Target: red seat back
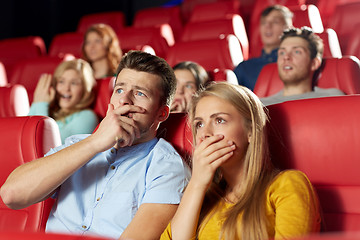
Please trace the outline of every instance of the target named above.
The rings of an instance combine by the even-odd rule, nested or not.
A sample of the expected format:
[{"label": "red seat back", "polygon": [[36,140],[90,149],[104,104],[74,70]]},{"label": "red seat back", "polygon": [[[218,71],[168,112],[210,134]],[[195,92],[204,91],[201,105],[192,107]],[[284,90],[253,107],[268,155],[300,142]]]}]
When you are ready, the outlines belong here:
[{"label": "red seat back", "polygon": [[170,142],[187,163],[190,165],[190,157],[192,154],[192,135],[191,128],[188,122],[187,113],[171,113],[166,121],[161,123],[157,132],[159,137],[161,137]]},{"label": "red seat back", "polygon": [[232,69],[225,69],[221,70],[219,69],[215,69],[212,71],[208,71],[209,78],[210,81],[221,82],[226,82],[234,84],[238,84],[238,81],[236,76]]},{"label": "red seat back", "polygon": [[[319,77],[316,86],[323,88],[337,88],[341,90],[346,94],[360,94],[360,66],[359,59],[352,57],[344,57],[342,58],[327,58],[323,60],[323,65],[321,68],[321,73]],[[259,76],[255,85],[254,92],[258,97],[265,97],[270,96],[278,92],[283,88],[283,84],[279,77],[278,71],[276,63],[272,63],[263,67],[262,71],[260,72]]]},{"label": "red seat back", "polygon": [[111,98],[114,87],[115,82],[115,77],[106,77],[108,78],[98,79],[96,81],[97,83],[95,91],[96,91],[96,98],[95,102],[94,109],[93,109],[98,116],[100,120],[104,118],[106,115],[108,105],[110,102],[110,98]]},{"label": "red seat back", "polygon": [[[345,55],[350,55],[355,56],[360,59],[360,32],[358,31],[353,31],[351,34],[350,39],[349,37],[348,45],[346,50]],[[359,29],[360,27],[360,23],[359,23],[353,28],[355,29]]]},{"label": "red seat back", "polygon": [[218,1],[206,3],[203,3],[195,5],[191,13],[190,17],[189,22],[199,22],[203,21],[216,20],[230,18],[234,14],[240,14],[239,8],[240,6],[240,1],[235,1],[230,0],[226,1]]},{"label": "red seat back", "polygon": [[0,41],[0,61],[4,64],[6,71],[8,80],[9,78],[10,80],[14,72],[13,67],[18,61],[36,58],[40,56],[46,56],[46,47],[44,42],[42,38],[38,36],[30,36],[28,37],[24,37],[5,39]]},{"label": "red seat back", "polygon": [[67,54],[71,54],[77,58],[83,57],[82,56],[82,47],[84,36],[84,34],[75,32],[70,32],[66,33],[56,34],[53,38],[50,44],[49,50],[49,54],[47,55],[54,57],[63,57]]},{"label": "red seat back", "polygon": [[7,76],[6,71],[6,70],[3,63],[1,61],[0,64],[0,87],[5,86],[8,84]]},{"label": "red seat back", "polygon": [[112,27],[115,32],[117,32],[121,30],[126,24],[125,23],[125,16],[123,12],[119,11],[113,11],[111,12],[104,12],[89,14],[84,15],[80,18],[77,29],[77,32],[84,34],[90,26],[94,24],[103,23],[108,25]]},{"label": "red seat back", "polygon": [[360,133],[360,111],[354,111],[354,106],[360,106],[360,95],[353,95],[293,101],[268,106],[270,118],[269,135],[270,150],[272,161],[282,169],[298,169],[305,172],[317,190],[323,213],[325,231],[360,231],[360,177],[358,171],[360,167]]},{"label": "red seat back", "polygon": [[29,112],[29,108],[30,108],[28,96],[27,92],[24,86],[18,84],[14,85],[7,84],[9,85],[1,87],[0,88],[0,117],[7,117],[26,116]]},{"label": "red seat back", "polygon": [[10,80],[10,84],[20,84],[24,86],[27,90],[30,104],[32,103],[33,99],[33,94],[34,92],[41,74],[46,73],[53,74],[54,70],[60,63],[60,62],[64,60],[63,58],[55,57],[40,57],[37,58],[21,61],[14,67],[15,72]]},{"label": "red seat back", "polygon": [[36,233],[28,232],[0,232],[0,239],[13,240],[25,240],[23,239],[30,240],[109,240],[111,239],[101,237],[82,235],[69,234],[51,233],[46,233],[40,232]]},{"label": "red seat back", "polygon": [[239,40],[241,45],[244,60],[247,60],[249,55],[249,44],[247,34],[245,27],[244,22],[240,15],[236,14],[232,14],[226,19],[218,19],[206,21],[198,22],[191,22],[187,23],[184,29],[183,33],[181,37],[181,41],[192,41],[208,39],[214,39],[222,37],[223,38],[228,35],[231,34],[235,35]]},{"label": "red seat back", "polygon": [[324,48],[323,57],[327,57],[340,58],[342,57],[342,53],[340,45],[337,34],[336,33],[333,29],[328,28],[323,32],[318,34],[321,39],[322,39],[324,44]]},{"label": "red seat back", "polygon": [[341,48],[343,52],[347,52],[348,43],[353,33],[358,30],[354,27],[360,23],[360,19],[358,17],[360,10],[360,2],[356,2],[354,3],[344,4],[336,7],[336,10],[331,17],[328,22],[328,27],[334,29],[338,35]]},{"label": "red seat back", "polygon": [[163,24],[159,26],[137,28],[133,27],[128,27],[123,29],[117,33],[122,49],[126,52],[133,49],[139,49],[139,46],[150,45],[155,51],[156,55],[164,58],[166,55],[170,45],[173,45],[175,42],[173,33],[171,27],[167,24]]},{"label": "red seat back", "polygon": [[233,35],[229,35],[222,39],[214,39],[202,40],[187,42],[180,42],[171,47],[168,52],[166,59],[171,66],[183,61],[192,61],[196,62],[205,68],[206,71],[211,71],[217,68],[220,69],[232,69],[240,63],[243,59],[242,52],[239,40]]},{"label": "red seat back", "polygon": [[[60,134],[57,123],[52,118],[41,116],[28,116],[22,117],[0,118],[0,156],[1,154],[0,162],[1,167],[0,176],[0,186],[4,183],[9,174],[18,166],[44,156],[50,149],[61,144]],[[29,231],[43,231],[51,208],[52,203],[51,199],[35,204],[20,210],[12,210],[6,207],[0,198],[0,231],[14,231],[18,232]]]},{"label": "red seat back", "polygon": [[183,25],[180,8],[179,6],[174,6],[172,7],[156,7],[139,10],[135,14],[133,23],[133,27],[150,27],[157,26],[163,24],[169,24],[173,32],[175,39],[179,39],[182,33]]}]

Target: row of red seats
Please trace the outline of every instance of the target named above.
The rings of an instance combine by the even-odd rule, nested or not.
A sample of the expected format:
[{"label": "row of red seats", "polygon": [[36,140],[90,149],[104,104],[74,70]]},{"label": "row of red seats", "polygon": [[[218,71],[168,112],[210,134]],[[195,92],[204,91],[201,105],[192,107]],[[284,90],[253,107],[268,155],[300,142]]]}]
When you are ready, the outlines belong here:
[{"label": "row of red seats", "polygon": [[[360,113],[352,108],[360,104],[360,95],[353,95],[349,96],[343,96],[291,101],[274,105],[268,107],[270,120],[268,128],[269,132],[270,151],[274,164],[281,169],[298,169],[306,173],[317,191],[323,211],[323,232],[346,231],[360,231],[360,210],[359,206],[360,196],[360,180],[358,174],[360,151],[358,147],[360,140],[360,134],[355,134],[359,129]],[[42,156],[51,148],[60,144],[60,138],[58,129],[54,120],[48,117],[36,116],[29,116],[25,117],[0,118],[0,153],[1,157],[0,186],[4,182],[9,173],[17,166]],[[47,200],[36,204],[22,210],[9,210],[0,199],[0,231],[29,232],[36,232],[43,231],[52,202]],[[182,114],[172,113],[168,119],[160,125],[159,133],[175,146],[183,156],[191,156],[192,150],[192,138],[186,116]]]}]

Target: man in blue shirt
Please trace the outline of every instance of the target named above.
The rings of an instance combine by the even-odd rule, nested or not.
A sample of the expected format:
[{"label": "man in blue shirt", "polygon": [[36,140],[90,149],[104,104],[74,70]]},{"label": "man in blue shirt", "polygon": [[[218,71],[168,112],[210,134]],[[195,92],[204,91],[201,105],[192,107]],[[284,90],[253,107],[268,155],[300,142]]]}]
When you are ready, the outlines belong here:
[{"label": "man in blue shirt", "polygon": [[168,118],[170,103],[176,87],[176,80],[171,67],[161,58],[139,51],[130,51],[122,59],[118,68],[115,85],[106,116],[92,135],[75,135],[68,138],[64,145],[51,150],[46,156],[19,167],[12,172],[1,189],[1,197],[6,205],[14,209],[23,208],[52,196],[58,198],[49,216],[46,230],[50,232],[63,232],[75,234],[94,234],[113,238],[138,239],[158,239],[175,212],[189,177],[189,169],[172,146],[164,140],[155,138],[159,124]]},{"label": "man in blue shirt", "polygon": [[241,62],[234,70],[235,74],[237,77],[239,85],[245,86],[252,90],[253,90],[257,79],[262,67],[269,63],[276,62],[277,60],[277,51],[280,44],[280,37],[284,30],[292,26],[292,18],[293,14],[287,7],[278,5],[274,5],[267,8],[262,12],[260,22],[260,34],[263,45],[261,56],[256,58],[252,58],[246,61]]}]

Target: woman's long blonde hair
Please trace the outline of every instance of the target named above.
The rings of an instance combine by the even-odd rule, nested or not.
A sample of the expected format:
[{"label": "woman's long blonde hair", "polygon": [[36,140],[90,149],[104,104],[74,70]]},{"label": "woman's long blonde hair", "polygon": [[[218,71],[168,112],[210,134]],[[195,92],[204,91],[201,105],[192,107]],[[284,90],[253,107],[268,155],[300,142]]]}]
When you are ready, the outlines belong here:
[{"label": "woman's long blonde hair", "polygon": [[73,59],[75,60],[65,61],[59,64],[57,68],[55,69],[54,74],[52,80],[52,86],[55,90],[58,79],[63,75],[63,73],[68,70],[74,70],[79,73],[82,82],[83,88],[83,94],[81,100],[69,111],[63,111],[59,105],[59,97],[58,93],[55,94],[55,98],[50,102],[49,109],[49,116],[57,120],[61,120],[75,112],[91,107],[94,102],[95,98],[95,89],[96,81],[93,75],[92,69],[89,63],[84,60],[80,59]]},{"label": "woman's long blonde hair", "polygon": [[[195,113],[197,104],[204,96],[215,96],[227,101],[235,107],[244,118],[245,122],[244,126],[251,134],[249,145],[243,162],[241,186],[237,191],[238,201],[234,206],[230,208],[226,215],[222,229],[221,236],[228,240],[239,239],[268,239],[267,226],[267,222],[265,214],[265,190],[276,175],[278,171],[273,168],[269,156],[266,131],[267,115],[262,104],[256,95],[248,89],[242,86],[219,82],[210,85],[205,89],[199,92],[194,96],[189,115],[191,123]],[[224,197],[227,186],[225,179],[221,176],[221,171],[218,170],[215,174],[213,182],[206,194],[200,216],[198,232],[204,219],[221,199]],[[194,141],[195,144],[195,131],[194,126],[192,126]],[[242,212],[242,219],[238,218]]]}]

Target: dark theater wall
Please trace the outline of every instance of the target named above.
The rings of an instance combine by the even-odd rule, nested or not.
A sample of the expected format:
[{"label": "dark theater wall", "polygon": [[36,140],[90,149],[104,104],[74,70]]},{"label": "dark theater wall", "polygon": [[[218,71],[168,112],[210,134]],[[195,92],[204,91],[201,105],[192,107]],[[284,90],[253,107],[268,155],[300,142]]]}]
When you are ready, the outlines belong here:
[{"label": "dark theater wall", "polygon": [[168,0],[31,0],[6,0],[0,2],[0,39],[33,35],[37,35],[42,37],[48,47],[53,36],[58,33],[75,31],[79,20],[82,15],[99,12],[112,11],[122,11],[126,15],[127,25],[131,24],[135,12],[140,9],[162,5],[170,1]]}]

